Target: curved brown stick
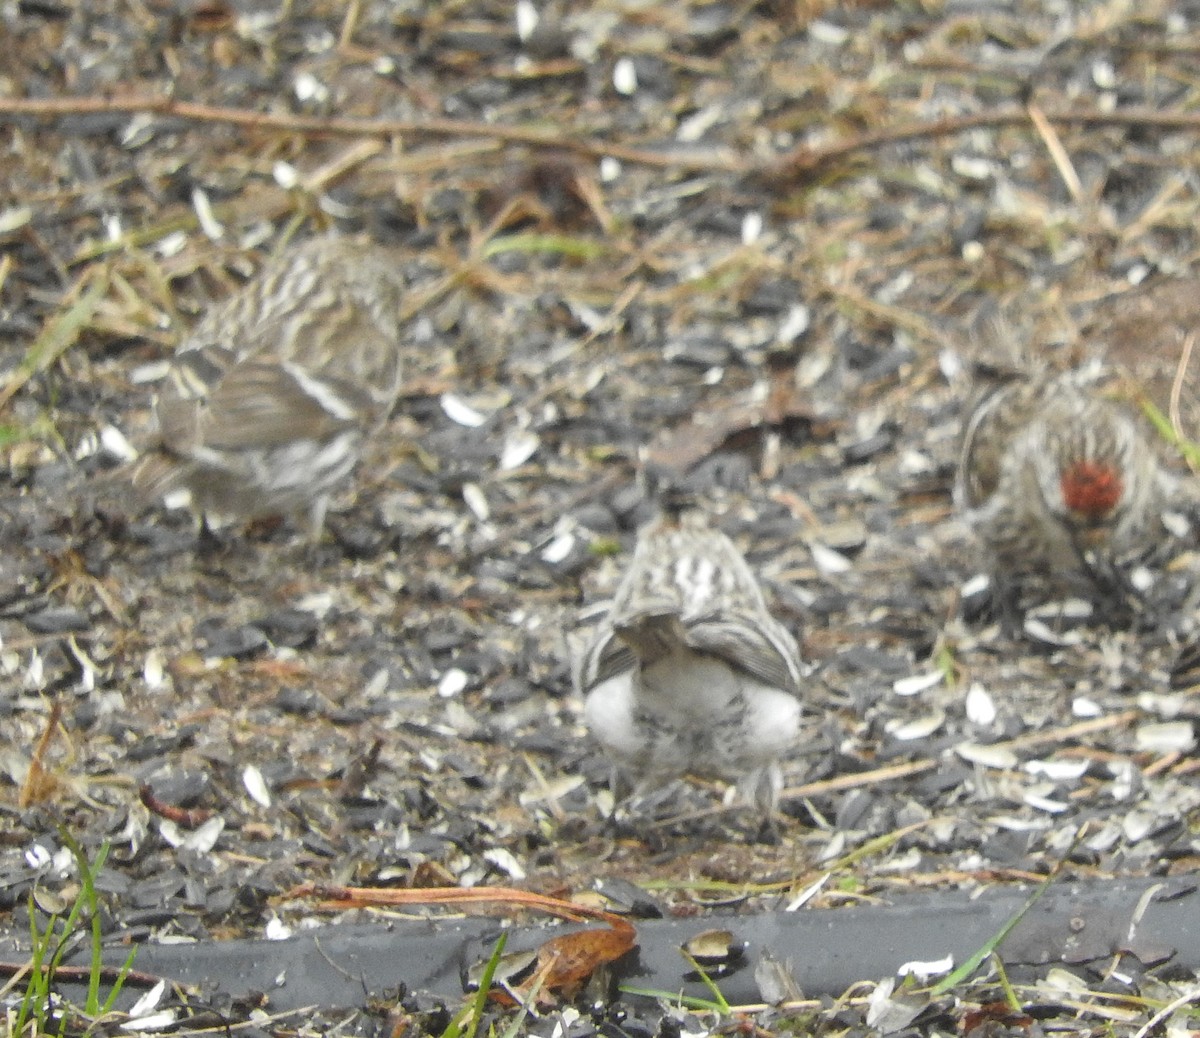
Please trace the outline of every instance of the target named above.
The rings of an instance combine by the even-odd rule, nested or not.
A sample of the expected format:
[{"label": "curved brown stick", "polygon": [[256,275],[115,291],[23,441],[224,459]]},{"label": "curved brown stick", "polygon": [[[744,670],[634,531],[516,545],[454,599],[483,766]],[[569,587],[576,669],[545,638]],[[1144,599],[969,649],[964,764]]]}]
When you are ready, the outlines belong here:
[{"label": "curved brown stick", "polygon": [[290,113],[264,112],[149,96],[115,96],[103,97],[0,98],[0,121],[8,121],[15,117],[58,118],[75,115],[147,113],[201,123],[219,123],[254,130],[272,130],[318,136],[388,137],[419,134],[443,137],[482,137],[549,150],[573,152],[597,158],[609,156],[636,164],[662,168],[746,172],[745,164],[724,151],[710,149],[694,152],[660,152],[629,147],[611,142],[577,139],[555,132],[516,126],[499,126],[487,123],[434,117],[420,120],[295,115]]}]

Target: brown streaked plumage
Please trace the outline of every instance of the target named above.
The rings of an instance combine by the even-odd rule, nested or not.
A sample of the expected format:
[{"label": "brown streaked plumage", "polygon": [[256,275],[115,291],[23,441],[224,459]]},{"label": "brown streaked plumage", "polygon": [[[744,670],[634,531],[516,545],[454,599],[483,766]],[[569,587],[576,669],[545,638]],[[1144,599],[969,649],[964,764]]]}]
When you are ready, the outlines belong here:
[{"label": "brown streaked plumage", "polygon": [[631,566],[617,591],[608,617],[577,664],[577,685],[586,698],[585,713],[590,730],[620,770],[632,776],[637,792],[688,772],[737,782],[742,793],[769,816],[775,811],[782,782],[779,761],[797,742],[801,716],[802,669],[797,641],[770,614],[757,580],[731,540],[694,514],[677,521],[663,517],[640,531]]},{"label": "brown streaked plumage", "polygon": [[310,536],[319,536],[330,497],[348,478],[357,463],[365,442],[386,420],[401,387],[400,313],[402,289],[400,274],[384,250],[355,240],[329,237],[309,240],[266,262],[258,275],[229,300],[209,310],[178,350],[155,405],[156,440],[133,469],[134,486],[149,498],[186,488],[196,511],[211,518],[307,513]]},{"label": "brown streaked plumage", "polygon": [[1165,535],[1161,520],[1174,480],[1161,469],[1155,451],[1132,415],[1116,402],[1105,398],[1075,372],[1048,376],[1014,377],[985,393],[972,410],[964,428],[956,495],[987,551],[989,567],[1005,607],[1022,608],[1061,593],[1081,594],[1094,599],[1128,592],[1127,571],[1151,552]]}]

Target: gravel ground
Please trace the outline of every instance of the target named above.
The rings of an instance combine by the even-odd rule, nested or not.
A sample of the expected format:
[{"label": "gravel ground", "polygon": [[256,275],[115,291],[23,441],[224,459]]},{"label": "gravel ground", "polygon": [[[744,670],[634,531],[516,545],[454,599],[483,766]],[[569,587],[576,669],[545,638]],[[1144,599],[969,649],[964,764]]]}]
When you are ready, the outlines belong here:
[{"label": "gravel ground", "polygon": [[[111,933],[136,938],[257,936],[302,922],[313,906],[277,898],[298,882],[393,886],[505,884],[564,894],[628,880],[670,913],[779,908],[825,877],[810,906],[883,901],[914,888],[957,891],[1040,878],[1057,865],[1073,879],[1190,873],[1196,862],[1193,536],[1182,516],[1173,564],[1154,586],[1161,607],[1135,630],[1111,630],[1051,612],[1017,639],[987,621],[968,592],[979,553],[949,500],[978,312],[998,302],[1054,367],[1102,361],[1120,390],[1198,428],[1188,357],[1197,290],[1198,120],[1157,118],[1196,107],[1200,9],[1188,4],[943,3],[601,3],[526,5],[486,0],[453,3],[100,3],[0,3],[7,58],[0,83],[0,912],[0,933],[25,935],[30,890],[46,909],[74,895],[62,829],[90,852],[112,843],[102,885]],[[395,251],[413,297],[403,400],[315,547],[288,523],[229,530],[205,545],[186,513],[135,504],[119,468],[144,432],[161,363],[207,302],[228,295],[286,235],[368,232]],[[608,767],[585,736],[569,650],[600,615],[651,507],[639,476],[640,458],[684,485],[748,554],[810,666],[809,736],[789,761],[779,841],[758,842],[756,821],[713,786],[687,782],[618,825],[606,824]],[[1043,1026],[969,1018],[946,1005],[930,1029]],[[102,100],[132,94],[194,103],[150,114]],[[820,1019],[842,1031],[864,1025],[841,1005]],[[68,105],[74,111],[15,111],[14,97]],[[1102,1025],[1132,1035],[1154,1009]]]}]

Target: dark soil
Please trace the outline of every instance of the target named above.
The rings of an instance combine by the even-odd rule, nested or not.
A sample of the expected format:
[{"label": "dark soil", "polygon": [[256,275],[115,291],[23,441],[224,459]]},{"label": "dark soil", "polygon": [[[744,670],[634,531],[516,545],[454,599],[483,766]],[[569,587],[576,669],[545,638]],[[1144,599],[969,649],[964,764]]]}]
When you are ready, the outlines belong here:
[{"label": "dark soil", "polygon": [[[524,38],[511,3],[101,3],[0,6],[0,459],[0,934],[27,936],[30,891],[43,909],[69,904],[79,886],[64,831],[92,855],[112,844],[100,884],[113,940],[256,937],[304,925],[314,905],[281,897],[298,882],[387,886],[509,885],[573,895],[602,880],[634,883],[667,914],[781,909],[807,890],[809,908],[885,902],[919,888],[957,895],[1059,875],[1090,881],[1189,874],[1196,866],[1195,689],[1186,651],[1195,626],[1193,537],[1183,515],[1178,556],[1155,586],[1155,613],[1117,631],[1050,611],[1021,638],[1005,634],[965,591],[981,560],[950,496],[978,311],[996,303],[1020,315],[1029,346],[1056,368],[1102,360],[1133,407],[1144,395],[1195,435],[1195,377],[1185,367],[1196,310],[1200,196],[1194,128],[1040,117],[1040,112],[1193,111],[1200,77],[1200,13],[1185,5],[1077,8],[1051,3],[548,3]],[[132,501],[119,466],[144,432],[161,364],[207,302],[228,295],[283,238],[326,231],[368,234],[394,249],[413,291],[406,393],[316,547],[288,522],[221,531],[216,545],[200,541],[190,515]],[[811,664],[810,735],[790,760],[778,843],[756,841],[758,821],[714,786],[690,783],[612,825],[607,765],[585,735],[569,659],[616,585],[639,523],[651,514],[642,464],[682,485],[746,551]],[[775,163],[789,151],[914,124],[930,131],[782,175]],[[259,127],[217,112],[84,111],[82,101],[137,94],[273,115]],[[1107,1025],[1130,1034],[1180,993],[1136,969],[1120,993],[1160,998]],[[435,132],[350,133],[338,118],[438,124]],[[78,114],[12,114],[10,99],[82,99]],[[1008,123],[943,135],[940,119],[1009,112]],[[1080,990],[1121,988],[1109,961],[1077,970]],[[826,1026],[862,1027],[861,1010],[827,1006]],[[545,143],[514,142],[514,127],[542,130]]]}]

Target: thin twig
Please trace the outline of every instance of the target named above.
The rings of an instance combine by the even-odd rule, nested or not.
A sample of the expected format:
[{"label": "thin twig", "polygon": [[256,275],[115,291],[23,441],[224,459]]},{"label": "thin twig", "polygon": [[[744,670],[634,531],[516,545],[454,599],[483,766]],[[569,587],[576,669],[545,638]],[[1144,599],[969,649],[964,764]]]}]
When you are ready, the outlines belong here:
[{"label": "thin twig", "polygon": [[781,800],[792,800],[865,787],[922,773],[936,768],[938,761],[926,759],[877,768],[870,771],[840,775],[834,778],[807,783],[796,787],[790,787],[782,791]]},{"label": "thin twig", "polygon": [[[1022,107],[890,127],[817,147],[801,145],[756,171],[770,181],[789,181],[806,177],[820,169],[835,165],[852,154],[908,141],[956,135],[970,130],[1024,125],[1030,121],[1029,112]],[[1129,107],[1110,112],[1095,109],[1077,110],[1045,110],[1040,113],[1050,125],[1119,126],[1145,128],[1192,130],[1200,129],[1200,113]]]},{"label": "thin twig", "polygon": [[1124,227],[1120,233],[1120,242],[1125,243],[1134,242],[1141,238],[1157,221],[1165,217],[1171,205],[1178,196],[1191,189],[1192,179],[1189,173],[1178,173],[1171,178],[1145,207],[1135,220]]},{"label": "thin twig", "polygon": [[550,813],[557,822],[561,823],[566,820],[566,813],[559,802],[559,798],[553,791],[543,772],[529,753],[522,753],[522,759],[539,788],[541,799]]},{"label": "thin twig", "polygon": [[448,905],[452,907],[483,904],[537,909],[559,918],[574,922],[589,920],[601,922],[621,932],[634,932],[632,924],[622,916],[587,904],[572,902],[526,890],[484,886],[471,888],[441,887],[396,889],[331,885],[309,882],[295,886],[282,896],[288,900],[317,898],[322,908],[339,909],[362,907],[388,907],[422,905]]},{"label": "thin twig", "polygon": [[1171,387],[1169,400],[1168,413],[1172,428],[1179,441],[1187,439],[1182,429],[1180,414],[1180,401],[1183,383],[1185,378],[1196,336],[1195,331],[1189,331],[1183,341],[1179,358]]},{"label": "thin twig", "polygon": [[358,166],[366,162],[385,149],[383,142],[376,140],[365,140],[356,143],[336,155],[329,161],[302,177],[300,183],[303,189],[310,193],[316,193],[339,181]]},{"label": "thin twig", "polygon": [[1145,1038],[1153,1029],[1179,1009],[1191,1002],[1200,998],[1200,985],[1193,985],[1169,1004],[1163,1007],[1134,1034],[1134,1038]]},{"label": "thin twig", "polygon": [[1004,748],[1018,750],[1048,743],[1057,743],[1083,735],[1113,728],[1123,728],[1133,724],[1139,716],[1138,710],[1128,710],[1117,714],[1090,719],[1066,726],[1028,733],[1015,739],[991,744],[991,748],[996,749]]},{"label": "thin twig", "polygon": [[[781,793],[781,802],[865,787],[922,773],[936,768],[939,763],[931,758],[877,768],[866,772],[844,774],[831,778],[784,789]],[[1066,726],[1033,733],[1005,742],[992,744],[993,748],[1021,749],[1043,744],[1059,742],[1082,735],[1111,728],[1128,726],[1139,716],[1137,711],[1131,710],[1115,715],[1091,719]],[[666,824],[719,814],[737,809],[737,805],[721,805],[670,819]]]},{"label": "thin twig", "polygon": [[[194,122],[233,125],[252,130],[271,130],[317,136],[397,136],[480,137],[554,151],[575,153],[597,158],[608,156],[653,168],[754,174],[768,181],[792,181],[844,160],[853,154],[908,141],[949,136],[975,129],[1026,125],[1032,120],[1027,108],[1014,108],[896,126],[857,135],[819,147],[802,145],[767,163],[754,163],[722,148],[687,151],[648,150],[607,141],[573,138],[555,130],[441,118],[413,120],[307,116],[276,112],[263,112],[150,96],[0,98],[0,123],[20,117],[50,119],[79,115],[147,113]],[[1048,125],[1120,126],[1194,131],[1200,129],[1200,113],[1131,107],[1109,112],[1096,109],[1040,111]]]},{"label": "thin twig", "polygon": [[746,164],[726,149],[706,149],[691,152],[651,151],[610,142],[572,138],[559,131],[441,118],[416,120],[305,116],[278,112],[262,112],[176,100],[168,97],[118,96],[106,97],[0,98],[0,122],[17,117],[58,118],[77,115],[146,113],[193,122],[233,125],[252,130],[271,130],[317,136],[390,137],[412,135],[447,137],[482,137],[554,151],[578,153],[596,158],[611,157],[635,164],[661,168],[707,171],[716,170],[746,172]]},{"label": "thin twig", "polygon": [[[937,760],[926,759],[874,769],[866,772],[842,775],[832,778],[785,789],[780,798],[790,800],[868,786],[925,772],[937,767]],[[1138,711],[1130,710],[1114,715],[1091,719],[1065,726],[1031,733],[1010,741],[993,744],[995,748],[1021,749],[1043,744],[1060,742],[1097,731],[1130,725],[1138,716]]]},{"label": "thin twig", "polygon": [[[98,971],[101,981],[111,983],[121,978],[124,984],[139,987],[150,988],[159,983],[163,978],[153,974],[136,971],[123,972],[122,967],[108,966],[101,966]],[[54,977],[58,981],[85,983],[89,981],[97,968],[91,965],[83,966],[61,965],[53,968]],[[10,976],[25,975],[29,970],[29,963],[16,963],[0,961],[0,976]],[[43,973],[49,971],[51,967],[47,965],[41,968]]]},{"label": "thin twig", "polygon": [[[868,786],[911,776],[935,769],[938,762],[929,758],[874,769],[870,771],[847,774],[783,789],[779,801],[783,802]],[[661,828],[743,810],[743,806],[737,803],[727,803],[704,808],[648,823],[647,828]]]},{"label": "thin twig", "polygon": [[1057,170],[1073,200],[1078,205],[1083,206],[1087,201],[1080,178],[1057,132],[1037,106],[1030,104],[1027,108],[1030,119],[1046,147]]}]

